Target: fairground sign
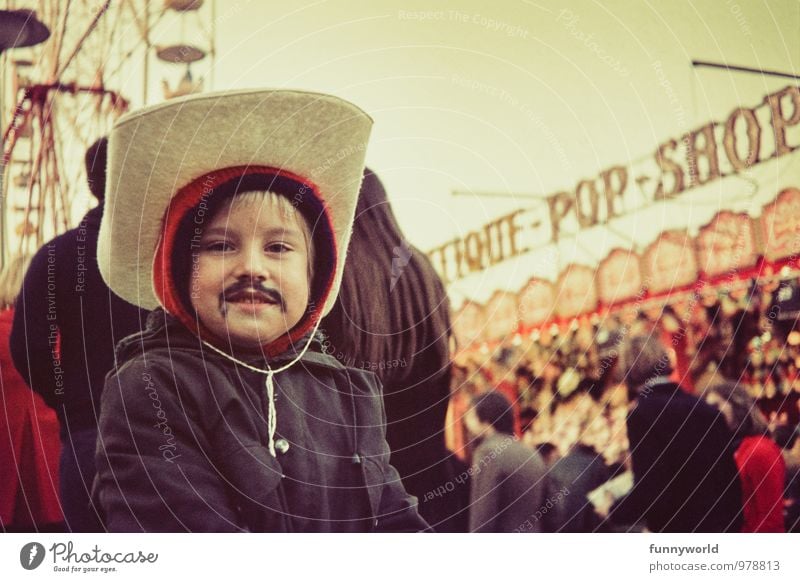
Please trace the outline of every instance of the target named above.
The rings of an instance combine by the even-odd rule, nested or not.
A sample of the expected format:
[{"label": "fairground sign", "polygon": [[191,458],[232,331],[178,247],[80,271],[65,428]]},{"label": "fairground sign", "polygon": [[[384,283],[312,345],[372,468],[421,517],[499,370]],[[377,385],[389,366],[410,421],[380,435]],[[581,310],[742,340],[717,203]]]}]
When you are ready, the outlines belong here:
[{"label": "fairground sign", "polygon": [[760,163],[783,156],[800,147],[800,87],[789,86],[766,97],[754,108],[738,108],[732,111],[724,122],[711,122],[661,144],[656,149],[652,157],[635,164],[609,167],[593,177],[579,181],[573,189],[550,194],[535,208],[518,210],[493,220],[481,228],[432,250],[428,255],[444,280],[448,283],[576,233],[580,230],[607,223],[611,220],[747,169]]}]

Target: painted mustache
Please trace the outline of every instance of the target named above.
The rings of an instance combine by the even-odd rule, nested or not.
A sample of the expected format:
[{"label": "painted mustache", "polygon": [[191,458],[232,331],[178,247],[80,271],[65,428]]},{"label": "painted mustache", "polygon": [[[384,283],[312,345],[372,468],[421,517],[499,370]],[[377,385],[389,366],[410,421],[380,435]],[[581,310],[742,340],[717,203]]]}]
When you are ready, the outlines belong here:
[{"label": "painted mustache", "polygon": [[224,312],[226,311],[225,304],[228,303],[245,302],[274,304],[279,306],[282,312],[286,312],[286,304],[284,299],[278,290],[264,286],[260,281],[252,281],[248,279],[239,281],[235,283],[225,290],[220,296],[220,309]]}]

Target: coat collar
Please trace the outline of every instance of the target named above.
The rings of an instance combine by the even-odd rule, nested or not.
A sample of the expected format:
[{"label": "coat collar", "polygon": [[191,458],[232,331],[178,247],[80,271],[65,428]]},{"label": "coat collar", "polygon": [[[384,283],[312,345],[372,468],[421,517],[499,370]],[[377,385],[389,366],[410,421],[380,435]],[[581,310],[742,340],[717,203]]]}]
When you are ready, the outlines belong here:
[{"label": "coat collar", "polygon": [[636,392],[638,398],[653,392],[666,393],[672,393],[680,389],[679,385],[666,376],[660,376],[650,380],[639,387]]},{"label": "coat collar", "polygon": [[[188,330],[176,319],[159,307],[148,315],[146,327],[142,332],[126,337],[116,345],[117,361],[123,362],[147,349],[161,348],[176,349],[196,352],[202,359],[226,362],[231,361],[204,346],[199,338]],[[310,333],[295,342],[294,346],[268,359],[258,355],[241,359],[247,364],[259,368],[264,368],[268,365],[274,368],[295,359],[307,341],[312,343],[298,363],[325,367],[336,370],[346,369],[337,359],[324,352],[321,333],[317,332],[312,337]]]}]

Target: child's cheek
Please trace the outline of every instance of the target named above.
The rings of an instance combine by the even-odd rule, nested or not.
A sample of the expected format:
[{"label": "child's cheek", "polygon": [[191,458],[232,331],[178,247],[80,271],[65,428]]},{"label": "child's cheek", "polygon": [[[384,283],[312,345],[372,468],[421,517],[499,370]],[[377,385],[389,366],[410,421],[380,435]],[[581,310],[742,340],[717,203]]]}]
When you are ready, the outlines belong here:
[{"label": "child's cheek", "polygon": [[197,314],[202,320],[207,318],[207,312],[211,303],[217,300],[223,290],[221,277],[222,266],[211,257],[201,255],[199,259],[193,266],[193,271],[191,279],[191,287],[190,292],[191,302]]},{"label": "child's cheek", "polygon": [[201,255],[195,274],[198,284],[202,286],[206,290],[215,288],[224,289],[224,283],[226,271],[232,266],[232,260],[227,260],[222,256],[217,256]]}]

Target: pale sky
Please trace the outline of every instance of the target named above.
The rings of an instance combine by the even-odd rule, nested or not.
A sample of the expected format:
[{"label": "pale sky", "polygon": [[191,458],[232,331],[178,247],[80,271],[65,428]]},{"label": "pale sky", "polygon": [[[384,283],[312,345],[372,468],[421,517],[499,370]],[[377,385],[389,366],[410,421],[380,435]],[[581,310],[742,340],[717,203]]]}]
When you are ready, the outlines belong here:
[{"label": "pale sky", "polygon": [[[525,202],[451,197],[451,189],[546,193],[574,185],[583,175],[592,175],[606,166],[651,154],[661,141],[714,117],[723,118],[737,105],[756,105],[764,94],[787,85],[788,81],[690,67],[691,58],[788,71],[800,70],[800,3],[789,1],[769,2],[681,1],[652,3],[635,1],[527,2],[514,0],[489,4],[484,2],[330,1],[288,3],[220,2],[215,89],[259,86],[296,87],[330,92],[356,102],[376,119],[367,162],[382,176],[411,242],[427,249],[456,231],[479,223]],[[680,102],[683,118],[658,80],[657,60]]]},{"label": "pale sky", "polygon": [[[691,68],[691,59],[711,61],[800,73],[800,3],[786,0],[768,2],[723,0],[652,2],[628,0],[563,2],[506,0],[502,2],[328,1],[290,3],[221,2],[215,88],[266,86],[304,88],[334,93],[358,104],[376,119],[367,159],[383,180],[409,241],[425,251],[511,210],[532,205],[530,200],[451,195],[452,190],[547,194],[567,188],[609,166],[651,156],[660,143],[714,119],[724,120],[734,107],[758,105],[765,95],[788,85],[790,80]],[[497,285],[519,286],[530,274],[525,265],[508,264],[461,282],[467,294],[484,300]],[[658,234],[653,222],[669,223],[672,210],[662,209],[642,229]],[[703,221],[726,203],[715,203],[698,204],[695,213]],[[741,189],[735,182],[722,188]]]}]

